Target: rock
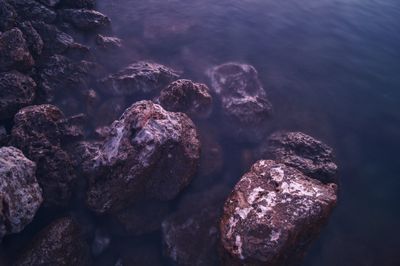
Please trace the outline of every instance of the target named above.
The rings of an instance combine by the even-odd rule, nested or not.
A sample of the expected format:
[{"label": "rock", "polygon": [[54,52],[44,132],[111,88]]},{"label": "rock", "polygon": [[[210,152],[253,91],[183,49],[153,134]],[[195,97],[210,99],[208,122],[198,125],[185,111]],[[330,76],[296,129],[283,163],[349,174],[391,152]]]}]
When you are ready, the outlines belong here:
[{"label": "rock", "polygon": [[337,200],[337,190],[336,185],[332,184],[327,185],[306,176],[299,171],[286,165],[271,161],[261,160],[254,164],[249,172],[245,174],[237,184],[225,203],[223,216],[220,224],[223,265],[297,265],[301,260],[305,251],[313,239],[317,237],[322,226],[327,220]]},{"label": "rock", "polygon": [[24,70],[28,70],[34,65],[34,61],[32,57],[28,48],[28,44],[24,38],[23,34],[18,28],[14,28],[8,31],[7,31],[0,35],[0,71],[5,71],[13,69]]},{"label": "rock", "polygon": [[96,37],[96,43],[99,48],[106,50],[114,50],[118,49],[122,47],[122,40],[116,37],[109,37],[98,34]]},{"label": "rock", "polygon": [[75,8],[94,8],[95,4],[95,0],[61,0],[61,5],[66,7]]},{"label": "rock", "polygon": [[84,237],[83,232],[78,223],[71,218],[65,217],[66,218],[61,218],[53,222],[42,230],[22,253],[15,264],[17,266],[55,265],[72,266],[78,265],[83,266],[90,265],[90,249]]},{"label": "rock", "polygon": [[166,201],[173,199],[184,188],[188,185],[197,168],[200,150],[200,144],[195,126],[189,118],[183,113],[174,113],[166,111],[160,106],[150,101],[141,101],[134,104],[125,111],[121,118],[112,124],[110,135],[106,138],[98,156],[93,159],[93,173],[90,179],[87,197],[87,204],[94,211],[98,213],[115,212],[133,204],[142,198]]},{"label": "rock", "polygon": [[37,56],[41,55],[43,48],[44,44],[42,38],[29,21],[27,21],[22,23],[18,26],[23,33],[27,42],[29,49],[33,55]]},{"label": "rock", "polygon": [[33,219],[42,202],[42,192],[36,179],[35,174],[36,167],[35,163],[27,159],[19,149],[12,147],[2,147],[0,150],[0,231],[0,242],[4,235],[8,234],[17,233],[23,230],[25,226],[29,224]]},{"label": "rock", "polygon": [[278,132],[271,135],[265,143],[259,148],[259,158],[270,158],[299,170],[308,176],[319,180],[324,183],[337,182],[337,166],[334,162],[333,150],[328,146],[312,137],[300,132]]},{"label": "rock", "polygon": [[15,26],[16,22],[17,14],[13,7],[5,0],[0,0],[0,32],[3,32],[11,29]]},{"label": "rock", "polygon": [[44,201],[45,206],[61,206],[66,205],[69,201],[76,179],[73,167],[69,156],[62,147],[62,141],[69,133],[64,115],[57,107],[50,105],[34,105],[22,109],[15,115],[14,124],[11,135],[11,141],[12,145],[22,150],[26,156],[37,164],[36,176],[43,191]]},{"label": "rock", "polygon": [[212,108],[212,96],[210,95],[208,87],[204,84],[198,83],[194,83],[189,80],[181,79],[173,82],[162,90],[158,99],[160,103],[166,110],[176,112],[181,112],[185,113],[191,117],[198,118],[206,118],[210,115]]},{"label": "rock", "polygon": [[60,1],[61,0],[40,0],[38,1],[45,5],[51,7],[55,7]]},{"label": "rock", "polygon": [[0,73],[0,120],[12,119],[19,109],[28,105],[32,104],[34,100],[36,91],[36,84],[33,79],[16,71],[6,72]]},{"label": "rock", "polygon": [[9,140],[9,136],[6,129],[3,125],[0,125],[0,147],[5,146],[6,146]]},{"label": "rock", "polygon": [[10,4],[13,5],[17,12],[21,21],[27,20],[30,21],[43,21],[47,23],[53,23],[56,19],[57,15],[54,11],[50,9],[38,2],[34,0],[9,0]]},{"label": "rock", "polygon": [[110,23],[110,19],[106,16],[98,11],[86,9],[64,9],[60,11],[60,15],[63,20],[72,24],[76,28],[85,31],[91,31],[102,28],[107,27]]},{"label": "rock", "polygon": [[226,129],[226,133],[241,141],[257,142],[263,138],[266,131],[267,121],[272,112],[272,107],[262,86],[258,78],[258,74],[255,68],[250,65],[235,63],[226,63],[212,68],[208,72],[212,85],[212,90],[220,97],[222,108],[222,120]]},{"label": "rock", "polygon": [[140,97],[147,96],[149,97],[154,96],[160,92],[160,90],[179,77],[178,72],[165,66],[159,64],[142,61],[132,64],[118,72],[107,77],[101,80],[102,86],[100,88],[104,94],[116,96],[133,96]]}]

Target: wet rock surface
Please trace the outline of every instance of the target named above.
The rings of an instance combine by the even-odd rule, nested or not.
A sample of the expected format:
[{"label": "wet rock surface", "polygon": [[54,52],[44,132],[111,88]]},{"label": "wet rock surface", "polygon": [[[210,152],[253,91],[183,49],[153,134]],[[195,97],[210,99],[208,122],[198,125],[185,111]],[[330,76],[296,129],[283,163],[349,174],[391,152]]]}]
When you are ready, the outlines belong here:
[{"label": "wet rock surface", "polygon": [[22,32],[18,28],[14,28],[5,32],[0,35],[0,71],[5,71],[14,69],[23,70],[28,70],[34,65],[34,61],[30,52],[28,48],[28,45],[24,37]]},{"label": "wet rock surface", "polygon": [[239,63],[227,63],[211,68],[207,73],[211,80],[211,88],[219,98],[221,102],[222,121],[227,129],[227,134],[231,135],[238,140],[243,141],[257,142],[264,136],[269,119],[272,113],[272,106],[268,99],[265,91],[258,78],[258,73],[253,66]]},{"label": "wet rock surface", "polygon": [[318,140],[317,140],[310,136],[300,132],[278,132],[273,134],[272,134],[259,150],[259,158],[272,158],[278,162],[283,163],[299,170],[308,176],[319,180],[324,183],[337,183],[337,172],[338,168],[334,161],[333,151],[330,147]]},{"label": "wet rock surface", "polygon": [[98,156],[93,160],[94,172],[91,178],[87,197],[87,203],[92,210],[101,213],[120,210],[141,197],[162,200],[172,200],[183,188],[188,185],[197,168],[200,150],[200,145],[195,126],[187,116],[181,113],[166,112],[162,107],[150,101],[142,101],[134,104],[124,112],[120,119],[114,122],[111,127],[110,136],[106,138]]},{"label": "wet rock surface", "polygon": [[245,174],[237,184],[225,203],[223,216],[220,224],[221,236],[221,245],[224,253],[223,258],[223,265],[292,265],[298,263],[310,243],[318,234],[322,226],[327,220],[337,200],[336,185],[330,184],[326,185],[314,179],[308,177],[299,171],[283,164],[268,160],[261,160],[254,164],[249,172]]},{"label": "wet rock surface", "polygon": [[55,221],[43,229],[20,255],[15,265],[20,266],[49,265],[61,265],[70,266],[81,265],[83,266],[90,265],[90,250],[84,236],[83,232],[78,223],[71,218],[65,217]]},{"label": "wet rock surface", "polygon": [[33,219],[42,202],[42,192],[36,179],[35,173],[36,167],[35,163],[26,158],[21,151],[13,147],[2,147],[0,150],[0,211],[0,243],[4,235],[9,234],[18,233],[23,230],[25,226],[29,224]]}]

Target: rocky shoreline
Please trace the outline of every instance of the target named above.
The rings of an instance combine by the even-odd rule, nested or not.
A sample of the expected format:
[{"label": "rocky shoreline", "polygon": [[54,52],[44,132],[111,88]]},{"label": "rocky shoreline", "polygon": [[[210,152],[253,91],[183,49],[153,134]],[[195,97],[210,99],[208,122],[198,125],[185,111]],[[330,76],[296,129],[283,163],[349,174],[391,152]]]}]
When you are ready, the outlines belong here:
[{"label": "rocky shoreline", "polygon": [[[332,149],[320,141],[300,132],[272,131],[269,125],[273,112],[273,107],[254,67],[240,62],[230,62],[210,67],[206,72],[207,80],[192,81],[181,71],[155,62],[133,59],[127,66],[116,70],[105,62],[115,54],[123,53],[124,41],[112,35],[112,23],[107,16],[95,10],[95,0],[0,0],[0,265],[231,265],[298,265],[309,247],[329,218],[337,201],[338,175]],[[241,149],[233,164],[245,169],[241,178],[233,176],[226,163],[229,146],[241,147],[244,142],[255,149]]]}]

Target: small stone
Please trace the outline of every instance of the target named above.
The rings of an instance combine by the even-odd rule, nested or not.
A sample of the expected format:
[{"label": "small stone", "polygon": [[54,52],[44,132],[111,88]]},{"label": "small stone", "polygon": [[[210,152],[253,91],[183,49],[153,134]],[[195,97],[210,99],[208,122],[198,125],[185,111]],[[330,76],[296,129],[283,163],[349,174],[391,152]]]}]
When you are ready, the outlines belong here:
[{"label": "small stone", "polygon": [[181,79],[173,82],[162,90],[158,99],[160,103],[166,110],[176,112],[183,112],[191,117],[198,118],[206,118],[210,115],[212,108],[212,96],[210,95],[208,87],[204,84],[198,83],[194,83],[189,80]]},{"label": "small stone", "polygon": [[112,37],[104,36],[100,34],[99,33],[96,37],[96,43],[101,49],[110,50],[114,50],[118,49],[122,47],[122,40],[116,37]]},{"label": "small stone", "polygon": [[13,69],[24,70],[28,70],[34,65],[34,61],[30,52],[28,48],[28,45],[24,37],[22,31],[16,28],[14,28],[8,31],[7,31],[0,35],[0,71],[5,71]]},{"label": "small stone", "polygon": [[332,184],[327,185],[306,176],[299,171],[286,165],[272,161],[261,160],[254,164],[249,172],[245,174],[237,184],[225,203],[223,216],[220,223],[222,256],[223,265],[291,265],[300,261],[309,245],[318,235],[321,228],[328,219],[336,203],[337,197],[337,190],[336,185]]},{"label": "small stone", "polygon": [[18,233],[22,231],[33,219],[42,202],[42,192],[36,179],[35,174],[36,167],[35,163],[26,158],[21,151],[13,147],[2,147],[0,150],[0,231],[0,243],[4,235],[9,234]]},{"label": "small stone", "polygon": [[36,93],[36,84],[33,79],[16,71],[6,72],[0,73],[0,120],[12,119],[17,112],[22,108],[33,103]]},{"label": "small stone", "polygon": [[66,218],[61,218],[53,222],[38,233],[28,247],[20,255],[15,264],[17,266],[55,265],[69,266],[73,266],[77,265],[82,266],[86,266],[90,265],[90,249],[86,241],[81,228],[78,223],[71,218],[65,217]]},{"label": "small stone", "polygon": [[0,0],[0,32],[3,32],[11,29],[15,26],[16,22],[17,14],[13,7],[8,2],[4,0]]},{"label": "small stone", "polygon": [[19,27],[23,33],[27,42],[29,49],[33,55],[37,56],[41,55],[43,48],[44,44],[42,38],[29,21],[27,21],[20,24]]},{"label": "small stone", "polygon": [[90,31],[105,27],[110,24],[110,19],[106,16],[98,11],[86,9],[64,9],[60,11],[60,15],[63,20],[72,24],[76,28],[85,31]]}]

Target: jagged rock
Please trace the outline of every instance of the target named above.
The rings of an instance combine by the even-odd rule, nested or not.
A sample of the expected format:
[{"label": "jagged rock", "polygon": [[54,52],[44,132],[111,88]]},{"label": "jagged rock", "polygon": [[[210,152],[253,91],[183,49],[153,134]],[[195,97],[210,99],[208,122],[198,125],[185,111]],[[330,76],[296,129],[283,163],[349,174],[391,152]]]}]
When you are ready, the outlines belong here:
[{"label": "jagged rock", "polygon": [[36,84],[33,79],[16,71],[6,72],[0,73],[0,120],[4,120],[13,118],[18,111],[21,108],[31,104],[34,100],[36,91]]},{"label": "jagged rock", "polygon": [[256,142],[260,140],[264,137],[266,131],[267,121],[272,112],[272,107],[262,86],[258,78],[258,74],[255,68],[250,65],[235,63],[226,63],[212,68],[208,72],[212,85],[212,90],[220,97],[222,108],[222,121],[226,129],[227,134],[231,135],[240,141],[245,141]]},{"label": "jagged rock", "polygon": [[263,145],[259,149],[259,158],[272,158],[278,162],[283,163],[299,170],[308,176],[319,180],[324,183],[337,182],[337,166],[334,162],[333,150],[328,146],[312,137],[300,132],[278,132],[271,135]]},{"label": "jagged rock", "polygon": [[34,65],[34,61],[32,57],[28,48],[28,45],[22,33],[18,28],[14,28],[8,31],[7,31],[0,35],[0,71],[5,71],[13,69],[24,70],[28,70]]},{"label": "jagged rock", "polygon": [[102,85],[101,89],[104,94],[116,96],[155,96],[163,88],[179,77],[179,72],[162,65],[148,62],[140,61],[132,64],[118,72],[107,77],[101,80]]},{"label": "jagged rock", "polygon": [[43,21],[47,23],[53,23],[56,19],[57,15],[54,11],[50,9],[38,2],[34,0],[9,0],[10,4],[13,5],[16,10],[21,21],[27,20],[32,21]]},{"label": "jagged rock", "polygon": [[90,265],[90,250],[84,236],[83,231],[77,222],[66,216],[65,218],[61,218],[53,222],[36,235],[34,239],[18,258],[15,264],[17,266],[55,265],[70,266],[83,266]]},{"label": "jagged rock", "polygon": [[17,233],[23,230],[25,226],[29,224],[33,219],[42,202],[42,192],[36,179],[35,174],[36,164],[25,157],[21,151],[13,147],[2,147],[0,150],[0,231],[0,242],[4,235],[8,234]]},{"label": "jagged rock", "polygon": [[115,212],[133,204],[142,198],[166,201],[174,198],[182,189],[188,185],[197,168],[200,150],[200,145],[195,127],[191,120],[183,113],[174,113],[165,111],[162,107],[150,101],[141,101],[134,104],[124,112],[120,119],[114,122],[111,127],[110,135],[106,138],[98,156],[93,159],[93,173],[90,178],[87,196],[87,203],[90,208],[98,213]]},{"label": "jagged rock", "polygon": [[209,116],[211,112],[212,106],[212,96],[210,95],[208,87],[204,84],[198,83],[194,83],[189,80],[181,79],[173,82],[162,90],[158,99],[160,103],[166,110],[176,112],[183,112],[190,116],[190,117],[205,118]]},{"label": "jagged rock", "polygon": [[95,4],[95,0],[61,0],[61,5],[72,8],[94,8]]},{"label": "jagged rock", "polygon": [[45,5],[51,7],[55,7],[60,1],[61,0],[40,0],[38,1]]},{"label": "jagged rock", "polygon": [[60,15],[63,20],[72,24],[76,28],[81,30],[88,31],[94,30],[108,26],[110,23],[110,19],[106,16],[98,11],[86,9],[64,9],[60,11]]},{"label": "jagged rock", "polygon": [[109,50],[113,50],[118,49],[122,47],[122,40],[116,37],[112,37],[104,36],[100,34],[99,33],[96,37],[96,45],[102,49]]},{"label": "jagged rock", "polygon": [[70,198],[75,182],[76,178],[69,155],[62,148],[62,140],[70,134],[70,130],[66,130],[68,121],[57,107],[50,105],[36,105],[23,108],[15,115],[14,124],[11,135],[11,141],[12,145],[22,150],[26,156],[37,164],[37,170],[36,174],[40,185],[43,190],[44,202],[45,206],[60,205],[66,205]]},{"label": "jagged rock", "polygon": [[42,38],[29,21],[25,21],[19,25],[20,30],[22,31],[24,35],[28,45],[29,49],[33,55],[37,56],[41,55],[43,48],[44,44]]},{"label": "jagged rock", "polygon": [[4,0],[0,0],[0,32],[3,32],[11,29],[15,26],[17,14],[13,7],[8,2]]},{"label": "jagged rock", "polygon": [[71,144],[67,148],[69,154],[70,154],[73,166],[79,172],[83,174],[87,174],[92,170],[92,166],[90,163],[91,159],[99,155],[100,149],[102,143],[97,141],[82,141]]},{"label": "jagged rock", "polygon": [[336,202],[337,196],[337,189],[335,184],[327,185],[306,176],[299,171],[286,165],[271,161],[261,160],[254,164],[249,172],[245,174],[237,184],[225,203],[223,216],[220,223],[222,256],[224,265],[297,265],[302,258],[308,246],[319,233],[322,226],[327,220]]}]

